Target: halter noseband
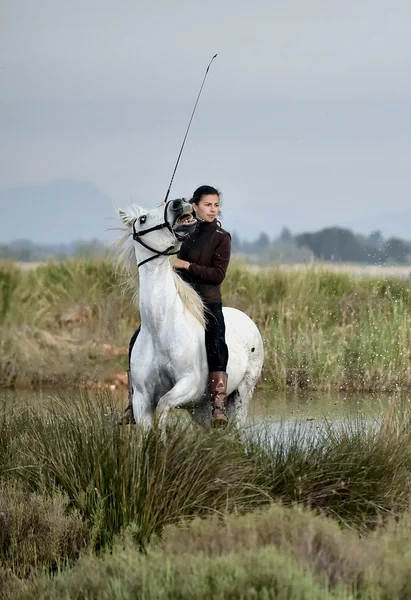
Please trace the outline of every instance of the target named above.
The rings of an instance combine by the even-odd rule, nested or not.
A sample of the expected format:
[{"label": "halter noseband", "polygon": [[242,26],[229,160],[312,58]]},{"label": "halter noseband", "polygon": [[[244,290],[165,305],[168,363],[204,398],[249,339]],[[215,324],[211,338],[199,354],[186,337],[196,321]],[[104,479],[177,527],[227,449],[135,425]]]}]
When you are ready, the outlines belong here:
[{"label": "halter noseband", "polygon": [[[135,221],[133,221],[133,240],[139,243],[144,247],[149,250],[155,253],[154,255],[138,263],[137,268],[148,262],[158,257],[163,256],[169,256],[174,255],[178,253],[178,251],[170,252],[171,249],[174,248],[175,243],[170,246],[164,251],[161,252],[151,247],[145,243],[141,240],[141,236],[156,230],[160,230],[166,228],[170,231],[177,241],[177,238],[173,229],[167,218],[167,210],[168,206],[171,201],[168,201],[165,206],[164,211],[164,223],[155,226],[140,232],[136,232],[135,227]],[[143,224],[146,220],[146,215],[142,215],[139,219],[140,224]]]}]

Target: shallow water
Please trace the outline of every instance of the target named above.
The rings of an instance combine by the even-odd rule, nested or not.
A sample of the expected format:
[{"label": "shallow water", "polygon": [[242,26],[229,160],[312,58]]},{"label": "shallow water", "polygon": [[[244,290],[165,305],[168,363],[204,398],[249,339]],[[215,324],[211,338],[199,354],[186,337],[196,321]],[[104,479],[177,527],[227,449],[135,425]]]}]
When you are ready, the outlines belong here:
[{"label": "shallow water", "polygon": [[352,395],[318,392],[298,392],[294,391],[280,392],[259,389],[256,393],[250,406],[249,415],[250,433],[261,433],[264,438],[281,439],[287,444],[291,439],[299,439],[301,444],[308,443],[317,438],[325,424],[335,430],[346,429],[347,425],[353,430],[365,428],[369,429],[380,428],[381,418],[393,402],[404,401],[398,394],[364,394]]},{"label": "shallow water", "polygon": [[[280,424],[286,422],[317,423],[322,421],[337,422],[359,419],[372,420],[383,413],[392,401],[400,397],[386,394],[366,395],[349,395],[306,392],[302,393],[293,391],[279,392],[268,389],[260,389],[255,393],[249,409],[249,422],[254,423]],[[0,390],[0,406],[26,405],[35,406],[46,405],[51,402],[53,397],[59,396],[59,390],[14,391],[10,390]],[[114,392],[114,397],[120,409],[126,404],[126,391]],[[68,390],[63,390],[64,395]]]},{"label": "shallow water", "polygon": [[392,400],[393,395],[383,394],[370,394],[352,395],[318,392],[297,392],[293,391],[281,392],[260,389],[256,393],[250,405],[249,418],[253,421],[268,421],[272,422],[291,421],[303,421],[307,422],[328,420],[328,421],[357,419],[359,417],[367,419],[378,415],[386,409]]}]

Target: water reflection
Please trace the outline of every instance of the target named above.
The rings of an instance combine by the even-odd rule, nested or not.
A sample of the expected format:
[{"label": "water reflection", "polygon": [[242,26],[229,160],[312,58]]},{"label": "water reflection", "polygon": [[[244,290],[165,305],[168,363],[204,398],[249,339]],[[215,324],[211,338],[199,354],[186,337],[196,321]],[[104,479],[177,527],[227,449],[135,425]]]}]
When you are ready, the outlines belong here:
[{"label": "water reflection", "polygon": [[275,392],[271,390],[258,390],[255,395],[250,405],[249,417],[252,422],[268,421],[272,422],[291,421],[303,421],[307,423],[326,420],[331,421],[373,417],[385,411],[393,397],[386,394],[351,395],[319,392],[297,392],[293,391],[281,392]]},{"label": "water reflection", "polygon": [[266,440],[275,441],[276,445],[283,443],[286,448],[292,440],[300,446],[309,445],[313,443],[331,427],[334,431],[350,429],[356,431],[379,429],[382,417],[394,400],[399,403],[403,401],[399,394],[393,395],[383,394],[353,395],[329,393],[295,392],[274,392],[270,390],[259,390],[254,396],[249,413],[249,432],[252,436],[262,437]]}]

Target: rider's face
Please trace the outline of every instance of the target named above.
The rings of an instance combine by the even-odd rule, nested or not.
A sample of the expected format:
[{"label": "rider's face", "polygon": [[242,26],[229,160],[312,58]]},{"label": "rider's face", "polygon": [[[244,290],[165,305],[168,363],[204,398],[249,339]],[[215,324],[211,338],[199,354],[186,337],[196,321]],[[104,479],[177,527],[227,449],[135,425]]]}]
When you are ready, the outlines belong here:
[{"label": "rider's face", "polygon": [[220,199],[218,195],[209,194],[202,197],[198,204],[194,203],[193,204],[197,217],[207,222],[211,222],[215,220],[219,213],[220,209]]}]

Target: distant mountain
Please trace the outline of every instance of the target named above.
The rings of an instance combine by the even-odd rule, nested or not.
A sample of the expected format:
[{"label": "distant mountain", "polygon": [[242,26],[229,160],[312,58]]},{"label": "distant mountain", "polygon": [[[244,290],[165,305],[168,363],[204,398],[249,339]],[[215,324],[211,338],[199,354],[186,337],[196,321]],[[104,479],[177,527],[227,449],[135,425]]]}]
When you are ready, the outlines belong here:
[{"label": "distant mountain", "polygon": [[353,219],[341,225],[358,233],[368,234],[369,232],[379,230],[385,238],[395,237],[407,240],[411,240],[411,208],[399,212],[383,213],[374,214],[371,210],[369,215],[359,218]]},{"label": "distant mountain", "polygon": [[70,253],[74,251],[78,243],[76,240],[70,243],[49,243],[39,244],[27,239],[18,239],[8,243],[7,246],[12,249],[18,249],[23,248],[33,250],[37,250],[40,248],[45,251],[49,251],[50,254],[65,253]]},{"label": "distant mountain", "polygon": [[114,205],[112,200],[93,184],[87,181],[65,180],[61,180],[42,184],[20,185],[0,189],[0,244],[10,243],[14,240],[29,240],[33,243],[57,245],[71,243],[76,240],[89,240],[94,238],[102,240],[113,239],[113,234],[106,231],[108,227],[116,226]]}]

